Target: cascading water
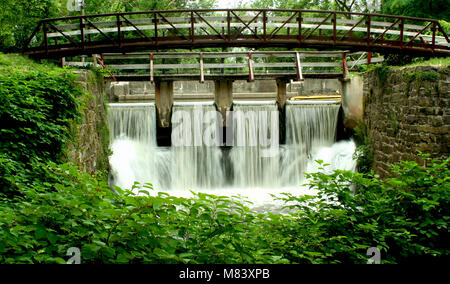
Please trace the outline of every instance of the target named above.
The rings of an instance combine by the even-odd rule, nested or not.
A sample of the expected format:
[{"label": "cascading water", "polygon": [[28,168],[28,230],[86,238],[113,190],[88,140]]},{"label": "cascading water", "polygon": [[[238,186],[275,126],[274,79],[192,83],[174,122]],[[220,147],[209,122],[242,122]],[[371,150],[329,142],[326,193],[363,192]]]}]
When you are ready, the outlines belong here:
[{"label": "cascading water", "polygon": [[279,161],[279,123],[278,108],[275,102],[262,103],[236,102],[233,108],[233,147],[230,154],[233,172],[233,186],[237,188],[274,188],[279,185],[278,181]]},{"label": "cascading water", "polygon": [[114,185],[124,188],[131,188],[136,181],[143,183],[151,183],[157,188],[167,188],[171,181],[170,169],[166,162],[170,157],[170,148],[157,147],[156,138],[156,109],[154,104],[150,103],[141,104],[135,103],[129,104],[110,104],[108,114],[111,142],[111,149],[113,154],[110,158],[110,162]]},{"label": "cascading water", "polygon": [[125,137],[142,142],[151,146],[156,146],[156,133],[155,129],[156,125],[156,120],[155,105],[151,103],[123,103],[121,104],[109,104],[108,118],[111,135],[111,141],[113,141],[120,137]]},{"label": "cascading water", "polygon": [[355,147],[353,141],[345,141],[334,144],[336,133],[339,104],[334,102],[308,104],[289,101],[286,106],[286,145],[279,145],[279,117],[278,108],[275,102],[236,102],[233,107],[231,140],[234,146],[227,150],[220,147],[222,129],[219,125],[220,119],[213,103],[175,103],[173,108],[172,125],[172,147],[158,147],[156,141],[156,110],[154,104],[110,104],[109,119],[111,134],[111,147],[113,154],[110,158],[113,179],[112,184],[125,188],[131,188],[135,181],[142,183],[152,183],[158,191],[169,191],[175,195],[189,195],[189,190],[201,191],[219,195],[229,195],[240,194],[250,199],[256,207],[274,203],[271,194],[284,192],[307,193],[307,189],[300,187],[304,181],[303,171],[318,171],[318,166],[313,160],[320,159],[330,164],[327,170],[342,169],[354,170],[355,162],[352,158]]},{"label": "cascading water", "polygon": [[282,166],[283,170],[281,173],[284,186],[291,186],[297,184],[301,184],[303,180],[303,175],[298,173],[305,173],[308,162],[312,161],[316,152],[320,149],[331,146],[335,141],[338,117],[340,105],[336,102],[332,102],[326,101],[317,103],[289,101],[286,105],[286,144],[282,148],[283,152],[282,159],[283,157]]},{"label": "cascading water", "polygon": [[172,122],[173,127],[172,132],[172,170],[171,172],[173,176],[171,189],[204,189],[221,188],[225,185],[224,174],[224,170],[222,166],[222,153],[219,147],[221,135],[217,117],[216,109],[213,103],[174,103]]}]

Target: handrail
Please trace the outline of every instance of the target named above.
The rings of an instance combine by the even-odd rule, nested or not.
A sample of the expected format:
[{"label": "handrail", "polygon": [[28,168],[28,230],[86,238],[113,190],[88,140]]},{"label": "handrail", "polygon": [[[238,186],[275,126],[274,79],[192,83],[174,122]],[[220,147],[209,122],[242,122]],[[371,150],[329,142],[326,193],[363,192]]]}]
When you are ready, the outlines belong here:
[{"label": "handrail", "polygon": [[[450,56],[450,39],[438,20],[404,16],[333,11],[273,9],[201,9],[199,10],[165,10],[115,13],[51,18],[40,20],[27,43],[23,53],[38,57],[54,57],[111,52],[127,52],[141,50],[178,49],[192,49],[208,47],[249,47],[330,48],[345,48],[353,51],[404,52],[418,56],[428,55],[443,56]],[[148,16],[145,18],[134,18],[140,16]],[[67,24],[60,25],[61,20]]]},{"label": "handrail", "polygon": [[[115,77],[112,73],[119,76],[123,75],[146,76],[153,83],[156,77],[166,79],[171,76],[175,78],[183,77],[204,82],[206,76],[234,77],[247,75],[249,81],[253,81],[256,75],[260,78],[268,77],[272,78],[287,77],[303,81],[303,74],[307,74],[311,79],[316,74],[333,74],[337,77],[344,78],[348,75],[348,71],[356,66],[381,62],[385,59],[381,57],[372,58],[371,54],[362,52],[350,53],[346,51],[334,52],[321,52],[261,51],[259,52],[198,52],[178,53],[174,52],[154,53],[110,54],[102,54],[100,58],[104,68],[115,71],[110,73],[111,78]],[[94,64],[90,62],[65,61],[65,66],[80,67],[87,67]],[[163,59],[190,59],[187,61],[179,60],[169,63],[164,62]],[[266,60],[274,57],[278,58],[276,62]],[[94,63],[99,56],[94,55]],[[143,75],[142,71],[149,72]],[[131,64],[129,59],[133,59]],[[226,59],[230,59],[227,63]]]}]

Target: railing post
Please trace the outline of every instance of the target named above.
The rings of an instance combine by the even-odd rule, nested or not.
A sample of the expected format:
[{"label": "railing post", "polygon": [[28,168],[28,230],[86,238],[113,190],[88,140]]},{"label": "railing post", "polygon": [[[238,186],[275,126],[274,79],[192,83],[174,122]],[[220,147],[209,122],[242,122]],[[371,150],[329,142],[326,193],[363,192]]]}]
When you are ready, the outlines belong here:
[{"label": "railing post", "polygon": [[435,47],[436,33],[436,22],[433,22],[432,33],[432,49],[434,52]]},{"label": "railing post", "polygon": [[228,40],[230,43],[231,39],[231,12],[229,9],[227,12],[227,26]]},{"label": "railing post", "polygon": [[347,62],[346,53],[344,53],[342,54],[343,62],[343,79],[346,80],[349,74],[348,66]]},{"label": "railing post", "polygon": [[204,53],[200,52],[200,83],[204,83],[204,69],[203,58],[203,54]]},{"label": "railing post", "polygon": [[194,27],[195,29],[194,24],[195,20],[194,17],[194,13],[195,12],[191,11],[191,32],[190,30],[191,42],[193,45],[194,41]]},{"label": "railing post", "polygon": [[404,18],[401,19],[400,28],[400,47],[403,48],[403,44],[404,30],[404,20],[405,22]]},{"label": "railing post", "polygon": [[249,51],[248,56],[249,60],[248,58],[249,74],[249,82],[253,82],[254,80],[254,73],[253,66],[252,53],[250,52]]},{"label": "railing post", "polygon": [[266,28],[267,20],[267,12],[265,9],[263,12],[263,38],[265,43],[267,39],[267,26]]},{"label": "railing post", "polygon": [[371,29],[371,16],[369,15],[367,15],[367,19],[366,23],[367,27],[367,36],[366,34],[367,41],[367,45],[370,46],[371,42],[370,43]]},{"label": "railing post", "polygon": [[152,85],[154,82],[154,55],[152,52],[150,55],[150,81]]},{"label": "railing post", "polygon": [[80,26],[81,36],[82,48],[84,51],[85,47],[85,41],[84,28],[84,24],[83,17],[80,17]]},{"label": "railing post", "polygon": [[370,65],[371,63],[372,56],[372,52],[368,52],[367,64]]},{"label": "railing post", "polygon": [[47,26],[46,22],[43,22],[43,30],[44,42],[46,53],[47,56],[48,54],[48,39],[47,30]]},{"label": "railing post", "polygon": [[158,21],[156,13],[152,13],[154,14],[154,20],[153,18],[154,26],[155,40],[155,44],[157,47],[158,43],[158,27],[157,23]]},{"label": "railing post", "polygon": [[337,34],[337,16],[336,12],[334,12],[333,19],[332,18],[333,26],[333,40],[334,44],[336,44]]}]

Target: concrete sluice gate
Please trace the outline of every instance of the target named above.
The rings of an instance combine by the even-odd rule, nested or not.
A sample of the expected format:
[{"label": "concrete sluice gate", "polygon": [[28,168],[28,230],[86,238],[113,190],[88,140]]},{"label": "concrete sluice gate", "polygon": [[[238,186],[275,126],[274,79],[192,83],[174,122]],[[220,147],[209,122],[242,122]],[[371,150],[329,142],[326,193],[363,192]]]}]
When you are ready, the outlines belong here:
[{"label": "concrete sluice gate", "polygon": [[336,143],[339,113],[341,105],[339,100],[319,101],[296,101],[288,100],[283,111],[276,101],[235,101],[224,117],[214,102],[175,102],[172,107],[169,131],[170,135],[170,145],[160,146],[158,142],[158,131],[159,127],[156,103],[114,103],[109,105],[110,146],[113,153],[110,158],[111,172],[111,184],[128,189],[136,182],[153,184],[156,193],[164,191],[177,196],[190,196],[191,190],[219,195],[240,195],[253,202],[255,207],[267,208],[276,204],[271,194],[290,192],[296,194],[312,194],[311,190],[302,185],[306,182],[304,172],[318,171],[319,165],[314,161],[319,159],[330,165],[321,171],[331,171],[335,169],[356,170],[353,155],[355,148],[353,141],[341,141]]}]

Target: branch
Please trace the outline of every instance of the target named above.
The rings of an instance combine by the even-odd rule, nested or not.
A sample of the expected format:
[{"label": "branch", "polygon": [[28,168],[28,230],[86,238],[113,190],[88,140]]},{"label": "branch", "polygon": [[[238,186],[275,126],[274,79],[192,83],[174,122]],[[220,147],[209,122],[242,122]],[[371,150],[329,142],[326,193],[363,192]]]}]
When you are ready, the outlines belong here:
[{"label": "branch", "polygon": [[[350,6],[350,8],[346,5],[345,1],[339,0],[335,0],[335,1],[342,10],[346,10],[346,11],[350,12],[351,8]],[[353,5],[355,1],[356,0],[354,0],[352,4],[350,5]]]}]

